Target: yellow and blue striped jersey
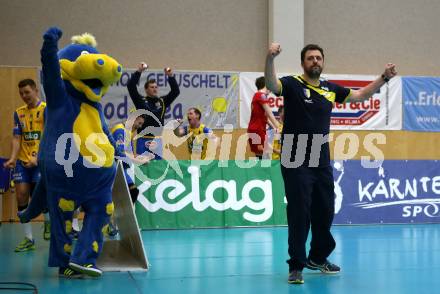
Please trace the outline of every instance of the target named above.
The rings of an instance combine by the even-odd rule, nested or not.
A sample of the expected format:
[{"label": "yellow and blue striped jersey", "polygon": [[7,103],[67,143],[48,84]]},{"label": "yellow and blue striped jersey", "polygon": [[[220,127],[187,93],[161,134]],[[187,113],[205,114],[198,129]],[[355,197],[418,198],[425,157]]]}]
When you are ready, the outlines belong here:
[{"label": "yellow and blue striped jersey", "polygon": [[187,139],[188,150],[190,154],[196,153],[200,153],[201,155],[200,159],[204,159],[206,158],[206,154],[208,142],[208,134],[212,133],[212,130],[204,125],[205,124],[199,124],[201,125],[197,128],[191,128],[190,126],[186,127],[185,125],[184,129],[184,133],[185,135],[190,134],[192,135]]},{"label": "yellow and blue striped jersey", "polygon": [[34,108],[30,108],[26,105],[20,107],[15,110],[14,115],[14,122],[13,135],[20,135],[21,137],[20,150],[18,155],[18,159],[24,162],[28,162],[31,157],[36,157],[38,153],[40,143],[44,128],[46,102],[40,101],[38,105]]},{"label": "yellow and blue striped jersey", "polygon": [[116,124],[111,130],[111,133],[114,139],[116,144],[116,148],[119,152],[121,154],[125,154],[125,152],[134,152],[132,144],[132,139],[133,135],[132,133],[127,131],[122,123],[118,123],[120,124]]},{"label": "yellow and blue striped jersey", "polygon": [[[280,123],[279,125],[278,134],[275,134],[274,140],[273,143],[273,149],[281,150],[281,134],[283,129],[283,125]],[[272,155],[272,159],[275,160],[281,159],[280,158],[280,154],[274,153],[273,151]]]}]

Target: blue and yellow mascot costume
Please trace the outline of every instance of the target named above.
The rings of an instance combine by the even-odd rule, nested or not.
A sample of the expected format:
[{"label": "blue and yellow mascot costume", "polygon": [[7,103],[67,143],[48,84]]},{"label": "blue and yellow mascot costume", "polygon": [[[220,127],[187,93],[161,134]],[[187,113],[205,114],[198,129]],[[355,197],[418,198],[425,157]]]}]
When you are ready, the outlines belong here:
[{"label": "blue and yellow mascot costume", "polygon": [[[44,134],[40,145],[39,162],[42,178],[37,188],[37,194],[41,195],[45,194],[51,218],[51,235],[49,261],[49,267],[59,267],[60,275],[68,277],[78,277],[82,274],[97,277],[103,273],[96,266],[96,261],[102,249],[103,241],[102,231],[108,223],[114,208],[112,201],[112,188],[116,171],[114,159],[115,154],[114,141],[105,122],[100,101],[111,84],[119,80],[122,72],[121,65],[114,59],[97,51],[95,38],[88,33],[71,38],[73,43],[58,51],[58,42],[62,35],[61,29],[54,27],[47,30],[43,36],[44,40],[41,52],[43,83],[47,105],[47,115]],[[80,206],[84,211],[83,227],[73,251],[71,235],[73,211]]]}]

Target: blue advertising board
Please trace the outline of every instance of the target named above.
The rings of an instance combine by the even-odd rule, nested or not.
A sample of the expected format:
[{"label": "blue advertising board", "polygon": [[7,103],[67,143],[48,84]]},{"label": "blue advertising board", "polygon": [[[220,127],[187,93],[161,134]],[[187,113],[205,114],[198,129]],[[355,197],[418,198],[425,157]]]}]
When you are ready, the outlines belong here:
[{"label": "blue advertising board", "polygon": [[440,222],[440,161],[434,160],[387,160],[383,162],[376,168],[363,168],[361,161],[351,160],[342,162],[334,162],[335,196],[336,201],[335,208],[335,224],[361,224],[384,223],[435,223]]},{"label": "blue advertising board", "polygon": [[434,77],[402,77],[402,84],[403,108],[404,109],[403,118],[403,127],[405,130],[418,131],[440,131],[440,78]]}]

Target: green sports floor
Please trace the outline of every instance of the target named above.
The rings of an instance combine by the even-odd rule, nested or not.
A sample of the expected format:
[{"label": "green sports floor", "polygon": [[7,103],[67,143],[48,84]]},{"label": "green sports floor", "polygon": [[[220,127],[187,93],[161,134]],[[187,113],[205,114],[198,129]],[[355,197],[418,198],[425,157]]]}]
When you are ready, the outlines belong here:
[{"label": "green sports floor", "polygon": [[[21,241],[23,234],[19,224],[3,223],[0,227],[0,282],[22,282],[34,284],[40,293],[125,293],[206,293],[210,294],[225,293],[315,293],[362,294],[392,293],[431,294],[440,293],[440,226],[435,224],[423,225],[343,226],[334,226],[332,230],[338,246],[329,259],[342,267],[341,273],[336,275],[326,275],[308,270],[304,271],[305,285],[291,285],[287,283],[287,227],[281,227],[143,231],[142,235],[150,265],[148,272],[107,272],[99,279],[69,280],[58,278],[56,269],[47,267],[49,243],[42,238],[42,224],[37,223],[32,226],[36,242],[36,251],[15,254],[14,248]],[[33,293],[28,290],[10,290],[0,289],[0,293]],[[27,288],[25,286],[0,284],[0,288],[12,287],[19,288]]]}]

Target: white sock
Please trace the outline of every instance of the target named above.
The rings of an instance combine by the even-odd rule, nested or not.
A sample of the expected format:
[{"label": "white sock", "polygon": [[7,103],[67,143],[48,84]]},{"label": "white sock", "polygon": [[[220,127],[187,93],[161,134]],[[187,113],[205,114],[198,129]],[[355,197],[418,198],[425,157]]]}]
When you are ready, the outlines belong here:
[{"label": "white sock", "polygon": [[44,218],[45,223],[46,222],[50,221],[50,218],[49,213],[45,213],[43,214]]},{"label": "white sock", "polygon": [[32,231],[31,223],[27,223],[23,224],[25,236],[26,237],[31,240],[33,240]]},{"label": "white sock", "polygon": [[78,218],[73,218],[72,221],[72,228],[77,231],[80,231],[79,226]]}]

